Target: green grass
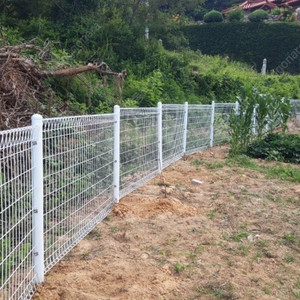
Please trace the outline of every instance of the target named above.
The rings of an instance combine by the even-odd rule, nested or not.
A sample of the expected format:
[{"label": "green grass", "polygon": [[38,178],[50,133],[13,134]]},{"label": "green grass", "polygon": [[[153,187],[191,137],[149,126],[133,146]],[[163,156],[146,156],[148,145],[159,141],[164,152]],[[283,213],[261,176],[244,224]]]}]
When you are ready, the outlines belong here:
[{"label": "green grass", "polygon": [[297,182],[300,183],[300,168],[289,166],[291,165],[283,165],[279,164],[275,166],[261,166],[257,164],[254,160],[250,158],[245,155],[236,155],[238,156],[231,157],[226,160],[226,165],[230,167],[238,167],[250,169],[255,170],[267,175],[270,178],[274,178],[282,180],[287,181]]},{"label": "green grass", "polygon": [[238,232],[233,232],[232,236],[231,237],[232,240],[236,242],[240,242],[245,239],[247,239],[247,238],[249,235],[249,233],[242,231]]}]

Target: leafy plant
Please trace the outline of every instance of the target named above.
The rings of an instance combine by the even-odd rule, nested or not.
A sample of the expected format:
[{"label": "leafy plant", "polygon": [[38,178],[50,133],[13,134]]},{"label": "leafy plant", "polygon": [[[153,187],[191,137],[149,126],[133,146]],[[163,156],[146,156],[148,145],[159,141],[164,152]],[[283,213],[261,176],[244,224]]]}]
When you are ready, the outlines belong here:
[{"label": "leafy plant", "polygon": [[231,138],[230,144],[231,144],[230,154],[235,155],[243,153],[246,151],[247,147],[250,142],[253,135],[252,130],[253,112],[256,105],[255,94],[251,88],[242,88],[241,95],[237,97],[238,99],[239,107],[239,111],[234,114],[231,114],[229,121],[229,125],[230,127],[229,131]]},{"label": "leafy plant", "polygon": [[267,135],[264,139],[254,141],[248,146],[247,151],[247,155],[256,158],[258,158],[288,162],[300,164],[300,136],[295,134],[290,134],[272,133]]},{"label": "leafy plant", "polygon": [[229,21],[232,22],[238,22],[242,20],[244,16],[244,10],[238,7],[236,8],[232,11],[228,12],[226,16]]},{"label": "leafy plant", "polygon": [[206,23],[223,22],[223,18],[222,14],[218,11],[214,10],[211,10],[211,11],[205,14],[203,20],[204,18],[204,22]]},{"label": "leafy plant", "polygon": [[248,17],[250,22],[257,23],[261,22],[268,18],[268,14],[265,10],[261,9],[258,9],[254,11],[255,12],[250,13]]}]

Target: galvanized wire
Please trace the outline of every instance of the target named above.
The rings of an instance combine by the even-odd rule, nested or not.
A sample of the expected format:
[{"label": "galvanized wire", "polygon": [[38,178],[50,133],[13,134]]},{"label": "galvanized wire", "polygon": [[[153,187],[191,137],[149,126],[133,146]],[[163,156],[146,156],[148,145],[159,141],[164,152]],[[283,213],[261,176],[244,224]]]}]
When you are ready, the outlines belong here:
[{"label": "galvanized wire", "polygon": [[298,99],[292,99],[294,100],[290,100],[291,106],[291,113],[294,118],[295,116],[300,114],[300,100]]},{"label": "galvanized wire", "polygon": [[44,226],[45,258],[45,266],[46,272],[66,254],[104,218],[108,215],[113,206],[113,114],[89,116],[62,118],[45,119],[43,128],[44,158]]},{"label": "galvanized wire", "polygon": [[[113,192],[114,138],[114,114],[104,115],[43,119],[44,183],[44,224],[45,270],[48,271],[105,217],[109,214],[114,204]],[[35,228],[32,228],[32,196],[33,192],[32,177],[32,151],[35,144],[32,126],[18,129],[0,132],[0,225],[1,229],[0,242],[0,269],[1,299],[29,299],[34,291],[36,279],[34,273],[33,257],[36,252],[32,244],[32,236]],[[161,162],[164,168],[182,157],[184,150],[184,144],[186,140],[186,152],[190,153],[210,146],[212,105],[189,105],[186,117],[184,105],[162,105],[162,163],[159,151],[160,147],[158,130],[159,110],[154,108],[121,109],[120,120],[120,193],[122,198],[158,174]],[[229,119],[231,114],[235,112],[235,103],[215,104],[214,125],[214,145],[219,144],[229,139]],[[293,115],[300,114],[300,100],[291,100]],[[186,139],[184,134],[187,119]]]},{"label": "galvanized wire", "polygon": [[213,144],[216,145],[228,142],[230,137],[229,132],[229,123],[230,115],[234,113],[235,113],[235,103],[216,103],[215,105],[214,126],[214,140]]},{"label": "galvanized wire", "polygon": [[31,158],[33,143],[33,139],[32,127],[25,127],[23,128],[0,132],[0,201],[1,205],[0,218],[0,291],[1,299],[5,300],[10,299],[29,299],[35,288],[35,281],[33,269],[33,256],[34,250],[32,247],[32,191],[32,169]]},{"label": "galvanized wire", "polygon": [[163,164],[163,168],[167,167],[167,166],[176,161],[182,156],[183,152],[183,147],[184,125],[184,105],[179,105],[163,104],[162,109],[162,135],[163,143],[162,148]]},{"label": "galvanized wire", "polygon": [[157,127],[158,123],[158,112],[156,108],[145,108],[129,109],[123,108],[120,112],[120,164],[120,193],[121,197],[126,195],[152,178],[158,173],[158,131]]},{"label": "galvanized wire", "polygon": [[209,147],[210,143],[210,137],[211,117],[212,109],[211,105],[189,105],[188,108],[187,136],[186,147],[187,153],[191,153],[203,148]]}]

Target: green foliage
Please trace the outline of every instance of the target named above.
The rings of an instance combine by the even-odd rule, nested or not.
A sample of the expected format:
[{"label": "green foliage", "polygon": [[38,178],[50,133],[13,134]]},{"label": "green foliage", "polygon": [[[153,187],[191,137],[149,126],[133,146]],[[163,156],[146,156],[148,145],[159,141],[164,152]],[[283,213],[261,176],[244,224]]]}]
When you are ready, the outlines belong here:
[{"label": "green foliage", "polygon": [[262,9],[258,9],[249,14],[248,18],[250,22],[257,23],[259,23],[267,19],[268,17],[268,13],[264,10]]},{"label": "green foliage", "polygon": [[229,133],[231,137],[230,143],[231,145],[230,154],[235,155],[240,154],[245,152],[248,145],[252,138],[253,133],[252,132],[252,128],[253,112],[256,105],[256,93],[250,88],[247,87],[242,89],[240,96],[238,96],[239,111],[234,114],[231,114],[229,121],[230,128]]},{"label": "green foliage", "polygon": [[267,175],[268,177],[273,178],[294,182],[299,182],[300,184],[300,169],[292,167],[293,166],[281,165],[280,164],[273,166],[259,166],[254,160],[249,157],[245,155],[236,155],[238,156],[231,157],[227,159],[226,164],[231,167],[235,166],[255,170]]},{"label": "green foliage", "polygon": [[274,8],[271,12],[270,15],[275,16],[279,16],[281,13],[281,11],[279,7]]},{"label": "green foliage", "polygon": [[[290,102],[284,98],[274,96],[266,94],[261,94],[257,89],[246,87],[242,89],[240,96],[238,96],[239,110],[237,113],[231,115],[229,123],[230,127],[231,145],[230,154],[235,155],[245,153],[249,144],[254,137],[261,139],[267,127],[272,132],[277,126],[281,125],[284,131],[286,128],[286,124],[288,120],[290,109]],[[256,123],[254,127],[254,117]]]},{"label": "green foliage", "polygon": [[[291,23],[273,22],[275,23],[229,22],[227,23],[218,23],[199,25],[194,25],[184,26],[182,29],[186,37],[189,41],[189,45],[193,51],[200,49],[203,54],[212,55],[227,55],[233,60],[237,60],[254,66],[258,72],[260,72],[263,58],[268,58],[268,71],[275,69],[277,73],[288,72],[297,75],[300,71],[300,60],[291,58],[296,56],[299,57],[295,50],[299,50],[300,40],[300,28],[299,24]],[[283,68],[279,68],[282,62],[286,60],[288,56],[292,57],[288,59],[293,62]]]},{"label": "green foliage", "polygon": [[223,17],[221,13],[215,10],[211,10],[211,11],[205,14],[203,20],[204,18],[204,22],[207,23],[223,22]]},{"label": "green foliage", "polygon": [[231,22],[237,22],[242,21],[244,16],[244,12],[242,8],[237,7],[235,10],[231,11],[226,15],[227,19]]},{"label": "green foliage", "polygon": [[295,134],[288,134],[272,133],[267,135],[264,139],[255,141],[250,144],[247,149],[247,155],[256,158],[258,158],[288,162],[300,164],[300,136]]}]

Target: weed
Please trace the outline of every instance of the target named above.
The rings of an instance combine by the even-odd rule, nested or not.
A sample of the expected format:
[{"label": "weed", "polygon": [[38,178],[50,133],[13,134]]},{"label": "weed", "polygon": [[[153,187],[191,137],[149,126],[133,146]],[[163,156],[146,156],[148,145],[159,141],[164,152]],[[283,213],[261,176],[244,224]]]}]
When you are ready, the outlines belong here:
[{"label": "weed", "polygon": [[176,262],[175,266],[174,264],[174,269],[176,273],[180,273],[184,271],[186,267],[184,264],[180,264],[179,262]]},{"label": "weed", "polygon": [[295,261],[295,260],[294,256],[290,253],[286,253],[284,259],[283,260],[287,263],[291,263]]},{"label": "weed", "polygon": [[253,259],[253,260],[258,262],[260,258],[262,258],[266,256],[265,252],[263,251],[257,251],[254,256]]},{"label": "weed", "polygon": [[206,168],[213,170],[215,169],[222,168],[226,165],[225,164],[220,162],[215,162],[211,163],[207,163],[205,164]]},{"label": "weed", "polygon": [[110,228],[110,231],[114,233],[118,231],[117,227],[113,226]]},{"label": "weed", "polygon": [[204,252],[205,250],[205,246],[201,245],[200,244],[197,248],[198,251],[200,252]]},{"label": "weed", "polygon": [[188,252],[187,255],[191,260],[194,260],[197,256],[198,255],[194,252]]},{"label": "weed", "polygon": [[243,239],[247,238],[249,234],[246,232],[242,231],[240,232],[233,232],[231,238],[233,241],[238,242],[242,242],[243,240]]},{"label": "weed", "polygon": [[82,259],[87,260],[89,256],[89,252],[85,252],[83,253],[82,253],[81,257],[82,255]]},{"label": "weed", "polygon": [[251,168],[255,168],[256,166],[255,162],[252,159],[245,155],[239,155],[231,157],[226,160],[226,165],[230,167],[238,167]]},{"label": "weed", "polygon": [[238,251],[243,255],[246,256],[249,252],[249,251],[251,248],[251,246],[244,246],[242,245],[238,247]]},{"label": "weed", "polygon": [[192,161],[191,164],[191,165],[198,166],[203,164],[204,162],[204,160],[200,159],[202,160],[195,159],[197,160]]},{"label": "weed", "polygon": [[86,238],[88,239],[99,240],[101,238],[101,234],[100,233],[96,231],[93,231],[89,233]]},{"label": "weed", "polygon": [[291,246],[295,243],[296,239],[296,237],[292,234],[287,234],[283,236],[283,244],[287,246]]},{"label": "weed", "polygon": [[209,219],[213,219],[215,216],[217,212],[217,209],[213,209],[210,213],[207,214],[207,216]]},{"label": "weed", "polygon": [[271,291],[269,287],[264,287],[263,290],[266,295],[270,295]]},{"label": "weed", "polygon": [[262,247],[262,248],[267,247],[267,241],[263,240],[259,240],[258,242],[257,240],[257,244],[256,242],[257,246]]},{"label": "weed", "polygon": [[300,299],[300,290],[299,292],[293,291],[293,295],[298,299]]},{"label": "weed", "polygon": [[233,292],[233,288],[232,284],[228,283],[224,284],[214,283],[210,283],[206,285],[200,290],[201,295],[212,295],[217,299],[235,299],[236,297]]}]

